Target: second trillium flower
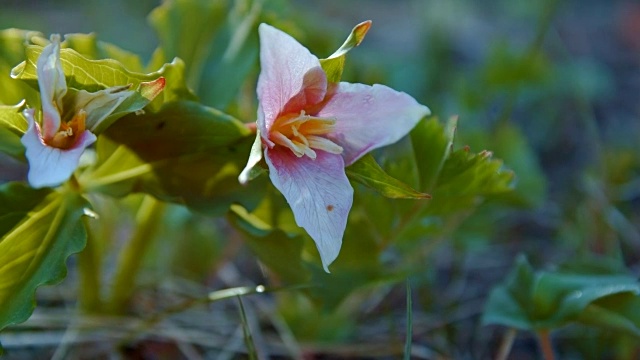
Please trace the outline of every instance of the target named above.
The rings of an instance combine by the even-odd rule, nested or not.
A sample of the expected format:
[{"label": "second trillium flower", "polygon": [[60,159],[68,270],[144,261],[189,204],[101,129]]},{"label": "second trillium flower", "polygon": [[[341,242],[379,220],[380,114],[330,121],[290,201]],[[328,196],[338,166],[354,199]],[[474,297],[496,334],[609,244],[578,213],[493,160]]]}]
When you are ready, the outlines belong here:
[{"label": "second trillium flower", "polygon": [[[289,35],[267,24],[259,26],[261,72],[258,80],[257,91],[259,106],[257,114],[258,145],[262,144],[272,183],[285,197],[291,207],[298,225],[304,228],[316,243],[325,271],[338,255],[353,199],[353,191],[345,172],[345,166],[349,166],[371,150],[394,143],[404,136],[424,117],[430,113],[429,109],[407,94],[385,86],[329,82],[318,58]],[[241,182],[248,181],[250,170],[260,159],[250,158],[248,166],[239,177]]]},{"label": "second trillium flower", "polygon": [[[125,101],[140,93],[145,99],[136,104],[140,109],[164,89],[165,79],[161,77],[154,81],[140,84],[137,92],[129,89],[130,85],[118,86],[91,93],[84,90],[68,89],[60,58],[60,35],[52,35],[50,44],[44,47],[37,61],[37,71],[42,109],[41,123],[37,122],[35,109],[31,108],[23,111],[28,123],[28,128],[21,140],[26,149],[25,155],[29,163],[28,182],[35,188],[58,185],[68,179],[78,166],[80,158],[85,149],[96,141],[96,132],[104,128],[104,121],[112,116]],[[131,112],[137,109],[130,108],[125,112]]]}]

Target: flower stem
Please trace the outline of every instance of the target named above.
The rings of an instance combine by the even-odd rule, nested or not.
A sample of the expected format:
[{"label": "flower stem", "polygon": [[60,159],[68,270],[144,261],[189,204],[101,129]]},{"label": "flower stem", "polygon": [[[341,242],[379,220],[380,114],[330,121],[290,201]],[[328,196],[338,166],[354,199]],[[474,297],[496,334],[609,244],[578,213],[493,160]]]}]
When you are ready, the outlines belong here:
[{"label": "flower stem", "polygon": [[135,285],[137,274],[141,266],[144,255],[153,239],[155,231],[165,208],[164,203],[150,196],[146,196],[143,200],[137,214],[137,227],[130,241],[126,244],[119,257],[112,287],[110,300],[108,306],[108,310],[112,313],[118,314],[124,311],[133,292]]},{"label": "flower stem", "polygon": [[87,217],[83,217],[83,221],[87,232],[87,240],[85,249],[78,254],[79,286],[79,302],[81,310],[88,313],[100,311],[102,304],[101,295],[100,297],[101,283],[100,277],[101,261],[98,251],[96,240],[90,228],[89,223],[91,219]]},{"label": "flower stem", "polygon": [[554,352],[551,341],[550,334],[549,330],[540,330],[538,333],[539,340],[541,349],[543,354],[543,358],[546,360],[555,360]]},{"label": "flower stem", "polygon": [[500,345],[498,353],[496,356],[496,360],[507,360],[509,354],[511,350],[512,346],[517,334],[517,330],[513,328],[510,328],[503,337]]}]

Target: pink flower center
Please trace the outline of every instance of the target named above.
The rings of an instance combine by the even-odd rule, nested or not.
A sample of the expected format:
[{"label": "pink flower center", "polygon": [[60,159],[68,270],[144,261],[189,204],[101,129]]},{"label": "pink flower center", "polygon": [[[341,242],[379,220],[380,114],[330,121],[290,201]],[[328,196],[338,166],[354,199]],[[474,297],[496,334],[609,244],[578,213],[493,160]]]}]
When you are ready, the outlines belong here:
[{"label": "pink flower center", "polygon": [[314,160],[316,156],[315,150],[321,150],[335,154],[341,154],[344,149],[332,141],[323,136],[332,133],[337,119],[333,118],[325,118],[307,115],[303,109],[299,114],[290,114],[284,115],[276,119],[270,131],[269,138],[273,143],[289,148],[298,158],[306,155]]},{"label": "pink flower center", "polygon": [[85,129],[86,111],[80,109],[72,119],[67,122],[62,121],[58,131],[51,139],[44,139],[45,143],[50,146],[61,149],[70,149],[76,142],[77,138]]}]

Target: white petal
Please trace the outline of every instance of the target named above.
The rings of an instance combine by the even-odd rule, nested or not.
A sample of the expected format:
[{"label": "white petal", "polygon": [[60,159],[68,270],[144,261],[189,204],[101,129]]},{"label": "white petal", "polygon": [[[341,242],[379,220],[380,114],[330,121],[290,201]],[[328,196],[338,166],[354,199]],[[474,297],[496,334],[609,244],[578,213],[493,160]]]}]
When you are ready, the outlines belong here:
[{"label": "white petal", "polygon": [[353,199],[353,190],[345,174],[343,158],[339,155],[317,151],[315,160],[305,156],[298,158],[288,149],[280,147],[265,150],[265,158],[269,167],[271,180],[275,187],[284,195],[292,210],[297,224],[305,229],[315,242],[321,257],[324,269],[328,272],[328,267],[338,255],[340,250],[349,212],[351,208]]}]

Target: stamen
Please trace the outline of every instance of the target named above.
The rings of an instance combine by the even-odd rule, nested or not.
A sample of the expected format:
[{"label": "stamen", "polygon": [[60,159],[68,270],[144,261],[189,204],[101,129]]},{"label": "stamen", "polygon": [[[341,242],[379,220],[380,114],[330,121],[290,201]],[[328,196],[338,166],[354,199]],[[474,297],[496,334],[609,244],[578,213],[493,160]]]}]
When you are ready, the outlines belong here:
[{"label": "stamen", "polygon": [[304,150],[299,148],[293,141],[281,133],[277,131],[276,131],[271,133],[271,135],[275,138],[271,139],[277,144],[287,147],[293,151],[296,156],[300,157],[304,155]]},{"label": "stamen", "polygon": [[341,154],[344,149],[330,140],[323,137],[315,136],[316,135],[311,135],[306,138],[309,140],[309,147],[326,151],[327,152],[335,154]]},{"label": "stamen", "polygon": [[339,146],[332,141],[317,135],[325,135],[333,132],[337,119],[328,117],[319,117],[307,115],[303,109],[298,116],[291,114],[280,117],[275,121],[269,138],[274,143],[290,148],[297,157],[308,156],[313,160],[318,156],[314,149],[324,150],[330,153],[339,154],[343,152],[343,148]]}]

